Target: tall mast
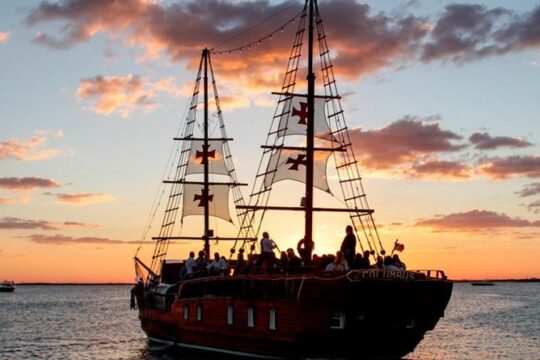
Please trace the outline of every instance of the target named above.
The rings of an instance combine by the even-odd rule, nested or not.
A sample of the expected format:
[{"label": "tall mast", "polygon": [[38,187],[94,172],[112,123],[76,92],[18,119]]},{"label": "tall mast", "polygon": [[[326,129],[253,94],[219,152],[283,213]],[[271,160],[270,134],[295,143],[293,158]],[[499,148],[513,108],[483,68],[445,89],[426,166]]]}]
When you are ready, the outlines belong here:
[{"label": "tall mast", "polygon": [[[315,0],[309,0],[308,31],[308,66],[307,83],[308,87],[307,106],[307,128],[306,161],[306,177],[305,200],[305,233],[304,238],[306,245],[313,242],[312,232],[313,226],[313,184],[314,162],[314,106],[315,84],[315,75],[313,71],[313,47],[314,27],[313,23]],[[306,246],[309,251],[308,258],[311,258],[311,252],[312,246]]]},{"label": "tall mast", "polygon": [[208,63],[209,51],[206,47],[202,52],[204,63],[203,88],[204,88],[204,120],[203,153],[204,175],[204,189],[203,193],[204,205],[204,233],[203,237],[204,241],[204,250],[208,259],[210,255],[210,251],[209,238],[210,236],[209,221],[209,161],[208,157],[209,153],[208,130]]}]

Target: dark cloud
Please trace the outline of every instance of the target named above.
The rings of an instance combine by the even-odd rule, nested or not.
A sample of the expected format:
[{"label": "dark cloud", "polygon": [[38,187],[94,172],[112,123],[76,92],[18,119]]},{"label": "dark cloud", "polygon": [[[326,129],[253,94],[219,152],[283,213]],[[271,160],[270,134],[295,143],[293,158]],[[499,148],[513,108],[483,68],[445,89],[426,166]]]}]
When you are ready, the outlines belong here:
[{"label": "dark cloud", "polygon": [[504,136],[499,136],[493,137],[487,133],[476,132],[469,137],[469,141],[473,144],[476,149],[483,150],[492,150],[501,147],[522,148],[527,147],[533,144],[521,138],[508,137]]},{"label": "dark cloud", "polygon": [[501,214],[491,211],[475,209],[467,212],[456,213],[440,216],[430,219],[424,219],[417,222],[415,226],[429,227],[438,230],[453,230],[458,231],[494,229],[501,228],[539,227],[540,227],[540,221],[531,221],[518,218],[512,218],[505,214]]},{"label": "dark cloud", "polygon": [[540,177],[540,156],[534,155],[517,155],[504,158],[498,157],[483,159],[480,165],[480,172],[489,177],[496,179],[504,179],[514,177],[524,177],[535,178]]},{"label": "dark cloud", "polygon": [[80,222],[67,221],[62,223],[54,222],[43,220],[38,220],[24,219],[12,217],[5,217],[0,219],[0,229],[33,229],[52,230],[56,230],[75,227],[78,228],[97,228],[102,227],[102,225],[96,224],[91,224]]},{"label": "dark cloud", "polygon": [[448,59],[461,63],[479,59],[490,56],[501,55],[511,52],[528,49],[540,46],[540,6],[527,13],[519,15],[512,11],[502,8],[489,9],[485,6],[472,4],[454,4],[446,7],[444,12],[436,22],[431,33],[431,39],[424,45],[421,59],[426,62],[441,59]]},{"label": "dark cloud", "polygon": [[[362,163],[366,167],[374,169],[387,169],[401,165],[411,163],[419,158],[439,152],[455,152],[463,149],[466,145],[453,143],[463,137],[451,131],[441,129],[438,122],[433,122],[434,118],[421,118],[409,116],[394,122],[380,129],[363,131],[361,128],[350,130],[351,142]],[[440,164],[441,171],[444,164]]]},{"label": "dark cloud", "polygon": [[531,183],[523,186],[522,189],[514,193],[522,197],[526,197],[535,195],[540,194],[540,182],[534,182],[536,183]]},{"label": "dark cloud", "polygon": [[32,190],[36,188],[56,188],[60,186],[60,185],[56,180],[44,178],[30,177],[4,177],[0,179],[0,188],[11,190]]},{"label": "dark cloud", "polygon": [[535,213],[536,214],[540,213],[540,199],[529,204],[527,204],[527,209],[530,211]]},{"label": "dark cloud", "polygon": [[[425,62],[450,59],[459,63],[540,46],[540,7],[521,15],[503,8],[491,8],[481,5],[448,5],[437,19],[410,15],[406,9],[391,13],[373,12],[368,5],[349,0],[326,0],[319,3],[327,34],[331,42],[337,71],[342,75],[353,78],[376,71],[386,66],[399,65],[418,58]],[[65,0],[58,3],[45,1],[31,11],[26,20],[29,25],[37,25],[41,23],[58,22],[62,25],[57,35],[39,32],[33,41],[57,49],[64,49],[89,40],[97,34],[104,33],[128,46],[139,46],[145,49],[147,58],[157,57],[160,52],[166,52],[175,61],[187,61],[192,68],[201,49],[221,44],[224,39],[234,39],[216,49],[223,50],[245,44],[271,32],[300,11],[302,1],[275,5],[266,0],[248,1],[223,1],[215,0],[178,2],[170,4],[140,0],[111,1],[107,0]],[[262,46],[253,46],[250,55],[223,57],[216,64],[221,76],[235,77],[255,88],[262,80],[266,85],[279,83],[279,72],[292,44],[290,33],[285,36],[276,36]],[[289,26],[287,32],[295,26]]]},{"label": "dark cloud", "polygon": [[415,163],[411,166],[410,173],[411,177],[419,177],[424,178],[429,177],[441,179],[464,179],[470,177],[470,166],[466,164],[456,161],[452,161],[436,159],[432,159],[419,163]]},{"label": "dark cloud", "polygon": [[[31,241],[35,243],[42,244],[63,245],[76,244],[109,244],[113,245],[120,244],[139,244],[141,241],[132,241],[118,240],[106,238],[96,237],[76,237],[66,236],[59,234],[49,236],[41,234],[33,234],[26,237]],[[153,243],[149,241],[145,241],[145,243]]]}]

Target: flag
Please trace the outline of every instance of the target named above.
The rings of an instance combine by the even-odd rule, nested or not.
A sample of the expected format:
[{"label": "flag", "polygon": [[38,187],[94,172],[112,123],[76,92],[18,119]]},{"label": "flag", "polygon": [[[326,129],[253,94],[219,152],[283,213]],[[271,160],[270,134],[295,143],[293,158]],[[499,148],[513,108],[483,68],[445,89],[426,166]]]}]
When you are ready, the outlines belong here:
[{"label": "flag", "polygon": [[393,252],[396,251],[402,252],[405,249],[404,244],[398,243],[396,239],[396,241],[394,247]]}]

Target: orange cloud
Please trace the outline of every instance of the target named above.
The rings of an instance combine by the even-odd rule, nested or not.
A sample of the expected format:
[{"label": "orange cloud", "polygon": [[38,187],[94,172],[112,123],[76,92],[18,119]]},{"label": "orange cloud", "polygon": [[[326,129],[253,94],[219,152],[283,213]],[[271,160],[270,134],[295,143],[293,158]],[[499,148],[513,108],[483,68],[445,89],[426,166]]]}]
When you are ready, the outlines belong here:
[{"label": "orange cloud", "polygon": [[5,217],[0,220],[0,229],[33,229],[52,230],[56,230],[75,227],[78,228],[99,228],[103,226],[99,224],[91,224],[79,222],[68,221],[61,223],[54,222],[43,220],[36,220],[24,219],[12,217]]},{"label": "orange cloud", "polygon": [[137,107],[146,110],[154,109],[156,105],[152,99],[155,94],[148,86],[145,79],[134,75],[128,75],[126,76],[98,76],[82,80],[77,90],[77,97],[80,99],[94,99],[95,101],[92,110],[98,113],[108,115],[116,113],[125,118]]},{"label": "orange cloud", "polygon": [[471,211],[438,216],[434,218],[421,220],[416,223],[415,226],[428,227],[440,231],[470,231],[491,229],[510,228],[533,227],[540,227],[540,220],[533,221],[517,218],[511,218],[505,214],[501,214],[491,211],[475,209]]},{"label": "orange cloud", "polygon": [[55,197],[57,202],[62,203],[73,205],[82,205],[94,203],[98,203],[111,201],[116,199],[114,197],[108,194],[102,193],[90,193],[68,194],[61,193],[59,194],[55,194],[47,192],[43,194]]},{"label": "orange cloud", "polygon": [[533,178],[540,177],[540,156],[536,155],[517,155],[504,158],[498,157],[483,159],[480,165],[480,172],[488,177],[496,179],[505,179],[513,177],[526,177]]},{"label": "orange cloud", "polygon": [[0,188],[11,190],[33,190],[36,188],[56,188],[60,186],[60,185],[56,180],[52,179],[41,178],[31,177],[5,177],[0,179]]},{"label": "orange cloud", "polygon": [[48,140],[44,137],[34,137],[25,142],[14,139],[9,139],[0,143],[0,160],[11,158],[16,160],[25,161],[39,160],[57,157],[63,154],[63,151],[56,149],[45,149],[41,148]]},{"label": "orange cloud", "polygon": [[11,199],[0,197],[0,205],[7,205],[12,204],[15,202]]},{"label": "orange cloud", "polygon": [[[39,234],[35,234],[27,236],[32,242],[40,244],[65,245],[74,244],[107,244],[105,245],[113,244],[139,244],[141,241],[132,241],[118,240],[106,238],[94,237],[79,237],[75,238],[70,236],[66,236],[59,234],[54,235],[50,236]],[[153,243],[150,241],[146,241],[143,243]]]},{"label": "orange cloud", "polygon": [[[350,130],[351,141],[355,150],[364,166],[373,169],[390,169],[404,164],[408,164],[422,157],[438,152],[455,152],[463,149],[465,145],[452,143],[453,141],[462,140],[461,136],[453,132],[441,129],[438,121],[433,122],[434,118],[421,118],[408,116],[379,129],[364,131],[360,128]],[[418,170],[427,172],[430,168],[434,170],[437,165],[439,174],[443,169],[445,164],[448,168],[449,163],[438,162],[426,165],[423,170],[421,165],[417,165]]]},{"label": "orange cloud", "polygon": [[8,33],[10,32],[0,32],[0,43],[8,42],[7,41],[8,39],[10,34]]},{"label": "orange cloud", "polygon": [[46,136],[44,135],[61,138],[64,137],[64,131],[60,129],[61,130],[52,130],[38,129],[34,132],[38,135]]},{"label": "orange cloud", "polygon": [[521,148],[530,146],[533,144],[521,138],[512,137],[500,136],[493,137],[487,133],[482,133],[476,132],[469,137],[469,141],[473,144],[476,149],[483,150],[492,150],[501,147]]}]

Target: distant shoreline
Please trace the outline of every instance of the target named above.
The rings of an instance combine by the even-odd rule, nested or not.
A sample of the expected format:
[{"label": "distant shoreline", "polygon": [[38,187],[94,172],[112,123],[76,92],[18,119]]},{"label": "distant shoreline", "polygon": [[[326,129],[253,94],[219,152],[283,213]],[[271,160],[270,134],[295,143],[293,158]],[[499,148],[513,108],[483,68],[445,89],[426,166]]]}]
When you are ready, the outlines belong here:
[{"label": "distant shoreline", "polygon": [[[21,283],[16,283],[17,286],[34,286],[38,285],[49,286],[109,286],[130,285],[134,285],[134,283],[126,283],[122,282],[114,283],[85,283],[67,282],[63,283],[41,282],[23,282]],[[452,281],[458,283],[481,282],[491,282],[495,283],[504,282],[540,282],[540,278],[529,278],[527,279],[497,279],[493,280],[489,279],[449,279]]]}]

